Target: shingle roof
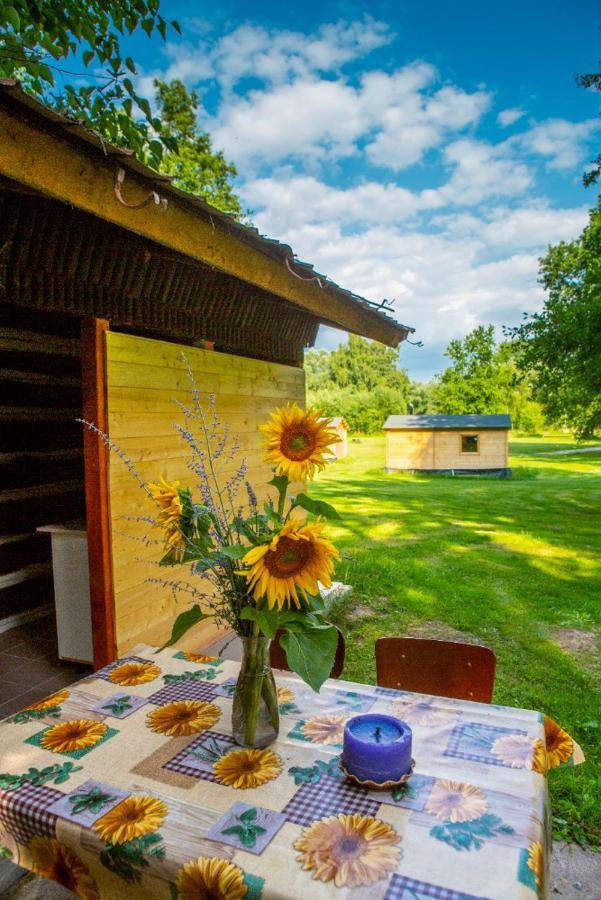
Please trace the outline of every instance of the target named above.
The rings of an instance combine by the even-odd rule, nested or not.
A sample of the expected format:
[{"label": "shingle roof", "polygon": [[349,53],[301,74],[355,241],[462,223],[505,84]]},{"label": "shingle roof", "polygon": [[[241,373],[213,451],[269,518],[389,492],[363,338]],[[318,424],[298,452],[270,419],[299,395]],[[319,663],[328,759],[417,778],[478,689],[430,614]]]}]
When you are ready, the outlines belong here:
[{"label": "shingle roof", "polygon": [[383,426],[385,430],[422,430],[507,429],[511,429],[511,418],[509,414],[494,414],[488,415],[470,414],[462,415],[416,415],[410,416],[390,415]]}]

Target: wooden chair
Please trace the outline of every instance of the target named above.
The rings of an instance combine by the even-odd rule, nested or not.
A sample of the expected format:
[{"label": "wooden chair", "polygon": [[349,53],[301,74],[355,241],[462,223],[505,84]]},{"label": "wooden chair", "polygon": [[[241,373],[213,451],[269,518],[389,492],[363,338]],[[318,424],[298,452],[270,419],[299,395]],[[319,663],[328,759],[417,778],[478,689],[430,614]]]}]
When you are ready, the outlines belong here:
[{"label": "wooden chair", "polygon": [[[280,639],[284,630],[279,630],[276,634],[270,646],[270,657],[271,667],[290,671],[285,652],[280,643]],[[336,626],[338,634],[338,641],[335,659],[329,678],[339,678],[343,670],[345,655],[345,644],[344,637],[341,630]]]},{"label": "wooden chair", "polygon": [[496,657],[491,649],[482,646],[431,639],[384,637],[376,641],[375,649],[377,684],[384,687],[430,694],[446,697],[491,703],[495,679]]}]

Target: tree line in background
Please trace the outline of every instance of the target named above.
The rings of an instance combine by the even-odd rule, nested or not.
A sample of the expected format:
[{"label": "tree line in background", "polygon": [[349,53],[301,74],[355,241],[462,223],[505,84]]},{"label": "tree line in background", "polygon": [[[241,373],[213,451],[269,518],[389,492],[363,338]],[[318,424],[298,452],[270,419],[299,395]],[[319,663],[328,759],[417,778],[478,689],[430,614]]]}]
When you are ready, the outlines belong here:
[{"label": "tree line in background", "polygon": [[535,398],[532,375],[521,368],[513,345],[508,342],[496,343],[494,335],[494,327],[478,327],[463,339],[451,341],[445,354],[451,361],[449,367],[429,383],[410,381],[406,370],[398,368],[399,352],[351,334],[348,343],[333,351],[311,350],[305,354],[308,400],[328,415],[343,415],[351,430],[366,433],[379,433],[387,416],[391,414],[406,414],[445,413],[449,414],[510,412],[514,428],[534,434],[545,427],[545,419],[541,405]]}]

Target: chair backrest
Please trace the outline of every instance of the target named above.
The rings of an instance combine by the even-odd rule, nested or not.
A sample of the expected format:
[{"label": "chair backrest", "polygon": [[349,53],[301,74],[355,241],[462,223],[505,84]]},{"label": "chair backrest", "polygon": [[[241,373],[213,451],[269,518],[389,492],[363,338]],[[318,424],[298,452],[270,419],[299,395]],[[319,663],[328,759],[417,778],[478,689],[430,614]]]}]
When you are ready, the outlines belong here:
[{"label": "chair backrest", "polygon": [[482,646],[431,639],[384,637],[376,641],[375,649],[377,680],[379,686],[430,694],[446,697],[491,703],[495,679],[496,657],[492,650]]},{"label": "chair backrest", "polygon": [[[280,639],[284,631],[279,629],[270,645],[270,657],[271,667],[290,671],[285,652],[280,643]],[[334,663],[329,677],[334,678],[339,678],[343,670],[345,655],[345,644],[342,632],[336,625],[338,635],[338,641]]]}]

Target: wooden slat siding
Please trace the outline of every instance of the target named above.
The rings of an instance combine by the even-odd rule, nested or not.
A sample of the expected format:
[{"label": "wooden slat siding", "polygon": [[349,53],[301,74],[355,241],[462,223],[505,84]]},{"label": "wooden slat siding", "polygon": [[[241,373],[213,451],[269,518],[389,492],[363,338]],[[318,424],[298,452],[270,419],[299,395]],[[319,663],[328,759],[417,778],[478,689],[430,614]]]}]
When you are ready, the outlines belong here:
[{"label": "wooden slat siding", "polygon": [[[232,435],[240,434],[241,450],[237,460],[221,466],[224,478],[233,473],[244,455],[248,457],[250,481],[265,497],[272,470],[262,460],[262,440],[258,427],[274,408],[294,400],[304,405],[304,372],[298,368],[111,332],[107,333],[107,385],[109,434],[130,457],[143,477],[150,482],[165,478],[194,486],[198,479],[188,468],[189,454],[186,445],[173,427],[173,423],[184,423],[183,414],[172,400],[191,403],[188,378],[181,356],[183,350],[201,390],[215,393],[217,407],[222,423],[230,425]],[[169,636],[174,617],[194,601],[181,596],[175,603],[168,589],[146,583],[148,576],[189,579],[187,567],[171,569],[157,568],[162,546],[145,546],[134,538],[146,535],[160,539],[162,535],[145,524],[129,521],[124,517],[137,515],[154,516],[156,509],[116,455],[112,454],[110,460],[110,485],[112,549],[115,601],[115,629],[118,655],[122,655],[138,642],[160,643]],[[187,635],[181,645],[191,647],[210,642],[217,633],[211,621],[198,626]],[[190,578],[200,591],[206,588],[201,578]],[[239,503],[246,503],[246,493],[241,491]]]},{"label": "wooden slat siding", "polygon": [[[472,470],[494,468],[502,468],[507,466],[506,448],[507,430],[484,430],[442,431],[436,432],[435,455],[435,468],[440,469],[459,468]],[[461,438],[463,434],[477,434],[479,438],[479,453],[461,453]]]},{"label": "wooden slat siding", "polygon": [[13,535],[0,539],[0,575],[7,574],[31,564],[41,562],[46,562],[48,558],[47,553],[47,542],[42,534],[34,532],[29,534]]},{"label": "wooden slat siding", "polygon": [[75,338],[65,338],[38,332],[24,332],[17,328],[0,328],[0,339],[3,349],[13,351],[39,352],[45,354],[76,357],[80,357],[80,342]]},{"label": "wooden slat siding", "polygon": [[[109,472],[108,451],[102,438],[88,428],[84,428],[84,453],[86,512],[93,638],[94,667],[97,669],[113,661],[116,657],[109,500]],[[88,317],[82,320],[82,369],[83,419],[94,424],[103,432],[108,431],[106,395],[106,338],[108,331],[108,321]]]},{"label": "wooden slat siding", "polygon": [[53,594],[49,536],[35,533],[36,526],[82,517],[83,509],[83,481],[81,431],[74,420],[81,414],[81,380],[78,374],[80,348],[77,321],[62,315],[51,315],[0,303],[0,422],[0,619],[35,609],[52,601]]}]

